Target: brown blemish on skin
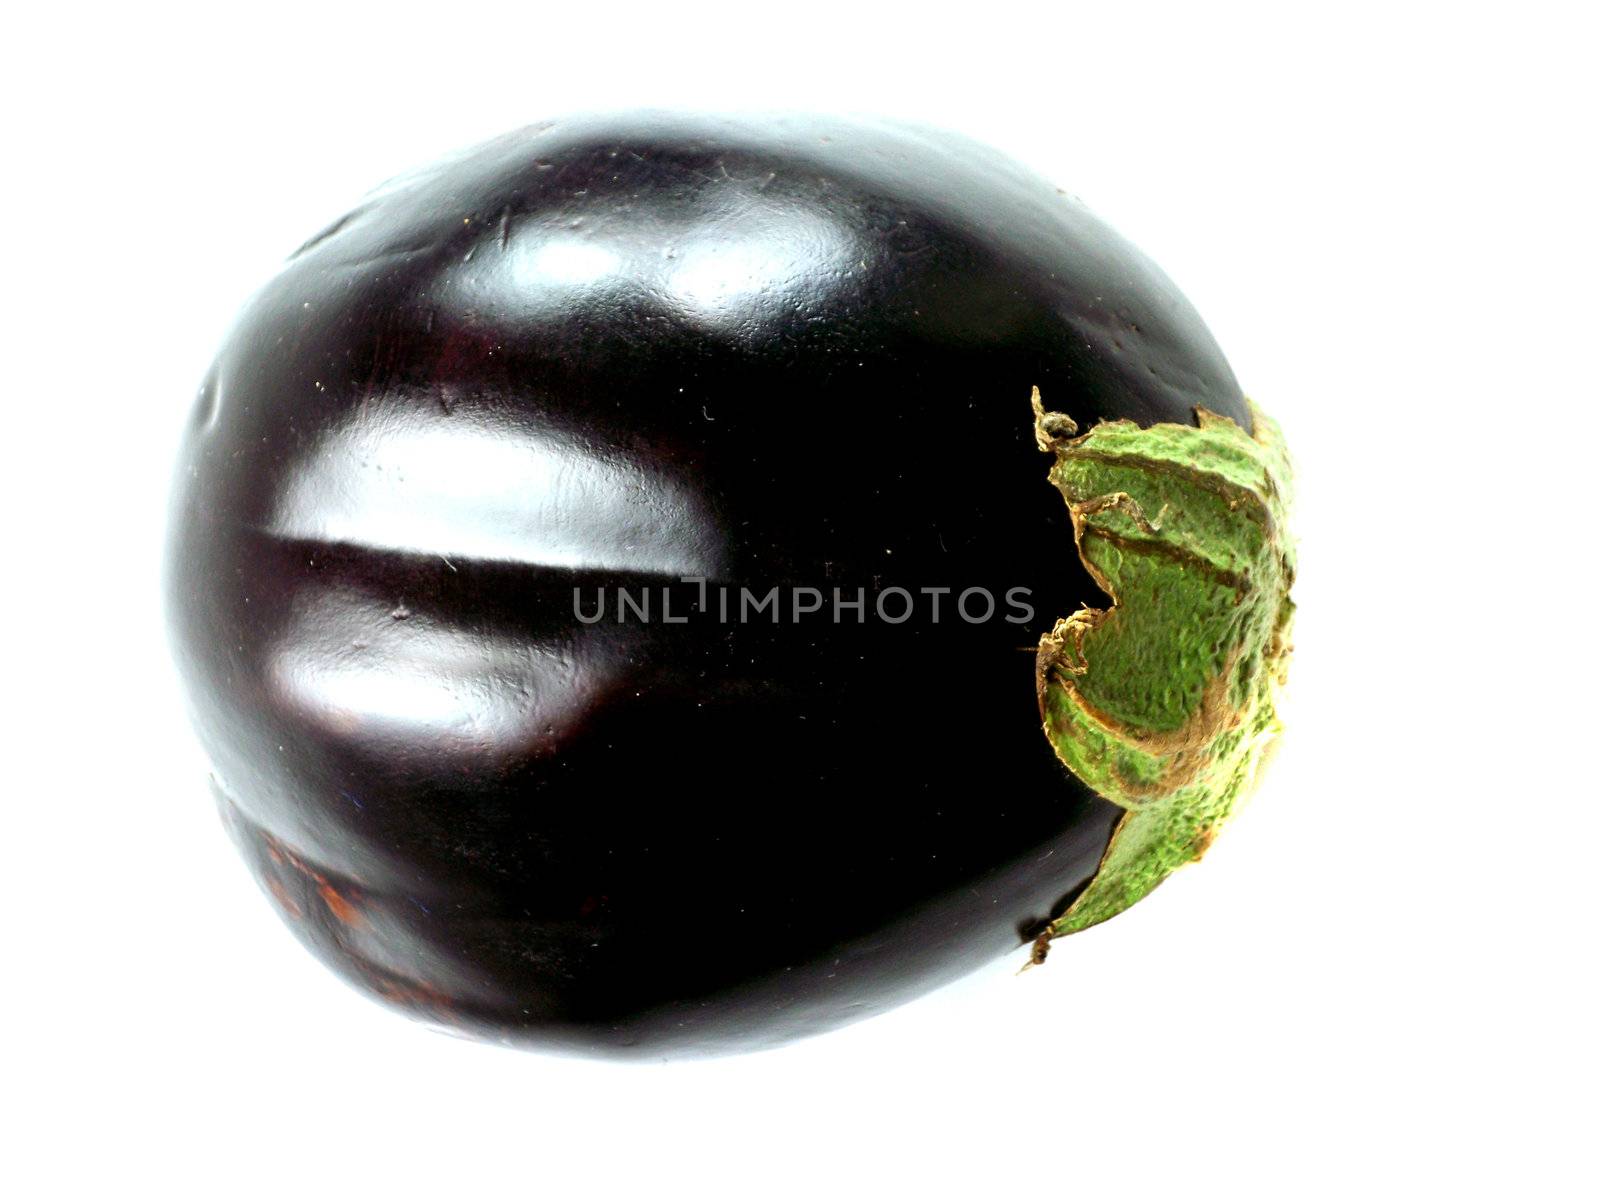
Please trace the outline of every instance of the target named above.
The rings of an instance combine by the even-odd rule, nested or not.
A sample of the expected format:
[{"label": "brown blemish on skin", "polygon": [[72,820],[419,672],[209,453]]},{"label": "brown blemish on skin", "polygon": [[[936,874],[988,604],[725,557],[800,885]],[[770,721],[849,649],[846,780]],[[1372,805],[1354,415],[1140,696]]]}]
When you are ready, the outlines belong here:
[{"label": "brown blemish on skin", "polygon": [[331,914],[343,924],[357,928],[364,927],[367,923],[365,918],[358,908],[337,890],[324,880],[319,879],[317,889],[319,895]]},{"label": "brown blemish on skin", "polygon": [[[350,896],[336,888],[326,875],[313,868],[271,835],[263,833],[261,837],[268,857],[274,865],[291,869],[308,885],[307,891],[314,890],[330,914],[340,923],[353,929],[367,928],[368,923],[358,905]],[[282,881],[271,872],[265,872],[264,877],[270,892],[291,915],[298,917],[303,916],[303,909],[290,896]]]},{"label": "brown blemish on skin", "polygon": [[461,1018],[453,1010],[451,998],[440,990],[420,981],[404,979],[379,970],[369,964],[358,962],[358,967],[375,993],[389,1003],[408,1009],[425,1011],[430,1018],[454,1026],[461,1026]]},{"label": "brown blemish on skin", "polygon": [[449,1003],[447,998],[435,988],[421,983],[404,983],[391,979],[374,977],[373,986],[382,996],[394,1002],[417,1007],[427,1007],[442,1010],[448,1009]]},{"label": "brown blemish on skin", "polygon": [[[450,994],[426,982],[403,975],[377,963],[362,949],[387,943],[394,932],[381,923],[375,927],[369,911],[381,917],[381,898],[371,895],[360,880],[317,869],[277,837],[252,824],[229,803],[224,813],[246,833],[258,879],[285,915],[300,920],[312,918],[312,928],[301,928],[300,935],[322,947],[318,953],[333,952],[342,968],[354,972],[375,995],[398,1007],[414,1011],[430,1020],[460,1028],[465,1024]],[[328,913],[328,918],[319,917],[318,904]]]},{"label": "brown blemish on skin", "polygon": [[303,916],[303,911],[297,901],[292,897],[279,879],[270,874],[264,874],[263,879],[270,894],[284,912],[297,920]]}]

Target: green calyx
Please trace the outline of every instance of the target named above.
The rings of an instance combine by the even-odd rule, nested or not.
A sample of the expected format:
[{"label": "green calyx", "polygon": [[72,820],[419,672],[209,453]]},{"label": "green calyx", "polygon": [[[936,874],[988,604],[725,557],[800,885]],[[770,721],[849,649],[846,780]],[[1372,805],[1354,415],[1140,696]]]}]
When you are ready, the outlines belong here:
[{"label": "green calyx", "polygon": [[1176,868],[1199,858],[1255,779],[1266,751],[1279,732],[1274,693],[1284,680],[1290,649],[1294,553],[1286,525],[1292,475],[1279,428],[1252,404],[1254,437],[1230,419],[1197,407],[1195,425],[1105,422],[1080,435],[1069,415],[1046,412],[1033,389],[1034,429],[1039,448],[1056,456],[1049,478],[1067,500],[1080,558],[1113,605],[1077,610],[1040,639],[1037,655],[1038,694],[1045,733],[1062,762],[1087,786],[1126,810],[1091,882],[1036,943],[1035,961],[1041,960],[1050,938],[1082,930],[1117,914],[1148,894]]}]

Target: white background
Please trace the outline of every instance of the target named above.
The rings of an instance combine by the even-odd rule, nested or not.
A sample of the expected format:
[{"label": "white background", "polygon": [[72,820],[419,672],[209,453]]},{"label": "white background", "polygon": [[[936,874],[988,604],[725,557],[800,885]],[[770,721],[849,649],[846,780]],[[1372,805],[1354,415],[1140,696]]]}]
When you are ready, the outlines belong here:
[{"label": "white background", "polygon": [[[1596,1194],[1594,489],[1597,403],[1595,36],[1578,4],[1322,5],[542,4],[23,6],[5,34],[4,470],[6,679],[4,822],[5,1190],[12,1196],[334,1196],[1572,1196]],[[1058,946],[1047,968],[1015,977],[1016,960],[876,1021],[768,1055],[683,1065],[612,1066],[512,1053],[430,1034],[349,991],[297,948],[218,830],[160,639],[156,575],[164,494],[179,427],[210,355],[237,307],[293,247],[373,183],[459,146],[567,110],[643,105],[866,110],[943,123],[1001,145],[1081,197],[1162,263],[1206,316],[1248,390],[1280,418],[1300,459],[1302,568],[1290,735],[1264,790],[1207,858],[1115,922]]]}]

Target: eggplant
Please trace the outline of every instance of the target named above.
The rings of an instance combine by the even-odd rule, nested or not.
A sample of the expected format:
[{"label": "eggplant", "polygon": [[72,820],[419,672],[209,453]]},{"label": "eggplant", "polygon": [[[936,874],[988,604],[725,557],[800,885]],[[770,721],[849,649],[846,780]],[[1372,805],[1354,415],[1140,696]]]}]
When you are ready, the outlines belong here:
[{"label": "eggplant", "polygon": [[567,119],[524,129],[385,185],[300,248],[244,310],[204,381],[186,431],[173,494],[165,581],[171,642],[226,827],[289,926],[315,954],[358,987],[429,1023],[518,1046],[619,1058],[715,1054],[769,1047],[883,1011],[1031,942],[1040,960],[1052,939],[1116,913],[1209,843],[1277,729],[1271,697],[1286,660],[1292,554],[1283,520],[1289,478],[1275,426],[1247,402],[1212,335],[1165,275],[1074,199],[992,150],[951,134],[867,119],[639,114]]}]

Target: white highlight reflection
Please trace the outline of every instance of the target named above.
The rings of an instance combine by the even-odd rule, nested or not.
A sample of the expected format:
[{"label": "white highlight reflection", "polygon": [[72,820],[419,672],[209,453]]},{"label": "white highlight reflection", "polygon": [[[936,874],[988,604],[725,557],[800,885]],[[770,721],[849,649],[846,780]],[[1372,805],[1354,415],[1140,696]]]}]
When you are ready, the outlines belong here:
[{"label": "white highlight reflection", "polygon": [[310,722],[334,735],[389,736],[406,745],[476,759],[560,745],[619,676],[619,651],[586,633],[573,642],[530,642],[519,636],[440,624],[421,611],[401,620],[367,598],[335,589],[300,599],[268,658],[269,681],[279,701]]},{"label": "white highlight reflection", "polygon": [[621,265],[620,257],[609,248],[587,241],[555,239],[527,250],[517,273],[575,286],[595,284],[617,273]]},{"label": "white highlight reflection", "polygon": [[765,315],[786,320],[790,316],[775,304],[776,297],[806,294],[808,280],[820,280],[851,267],[853,240],[848,229],[820,217],[804,221],[791,214],[778,226],[783,236],[777,236],[756,219],[730,223],[721,233],[686,242],[677,251],[678,262],[666,278],[667,299],[690,314],[724,321],[729,317],[752,319]]},{"label": "white highlight reflection", "polygon": [[427,420],[427,400],[418,399],[413,413],[357,418],[327,437],[276,500],[268,531],[289,538],[312,539],[413,553],[543,566],[648,572],[670,576],[720,573],[722,542],[715,519],[699,495],[678,481],[551,435],[498,426],[464,413]]}]

